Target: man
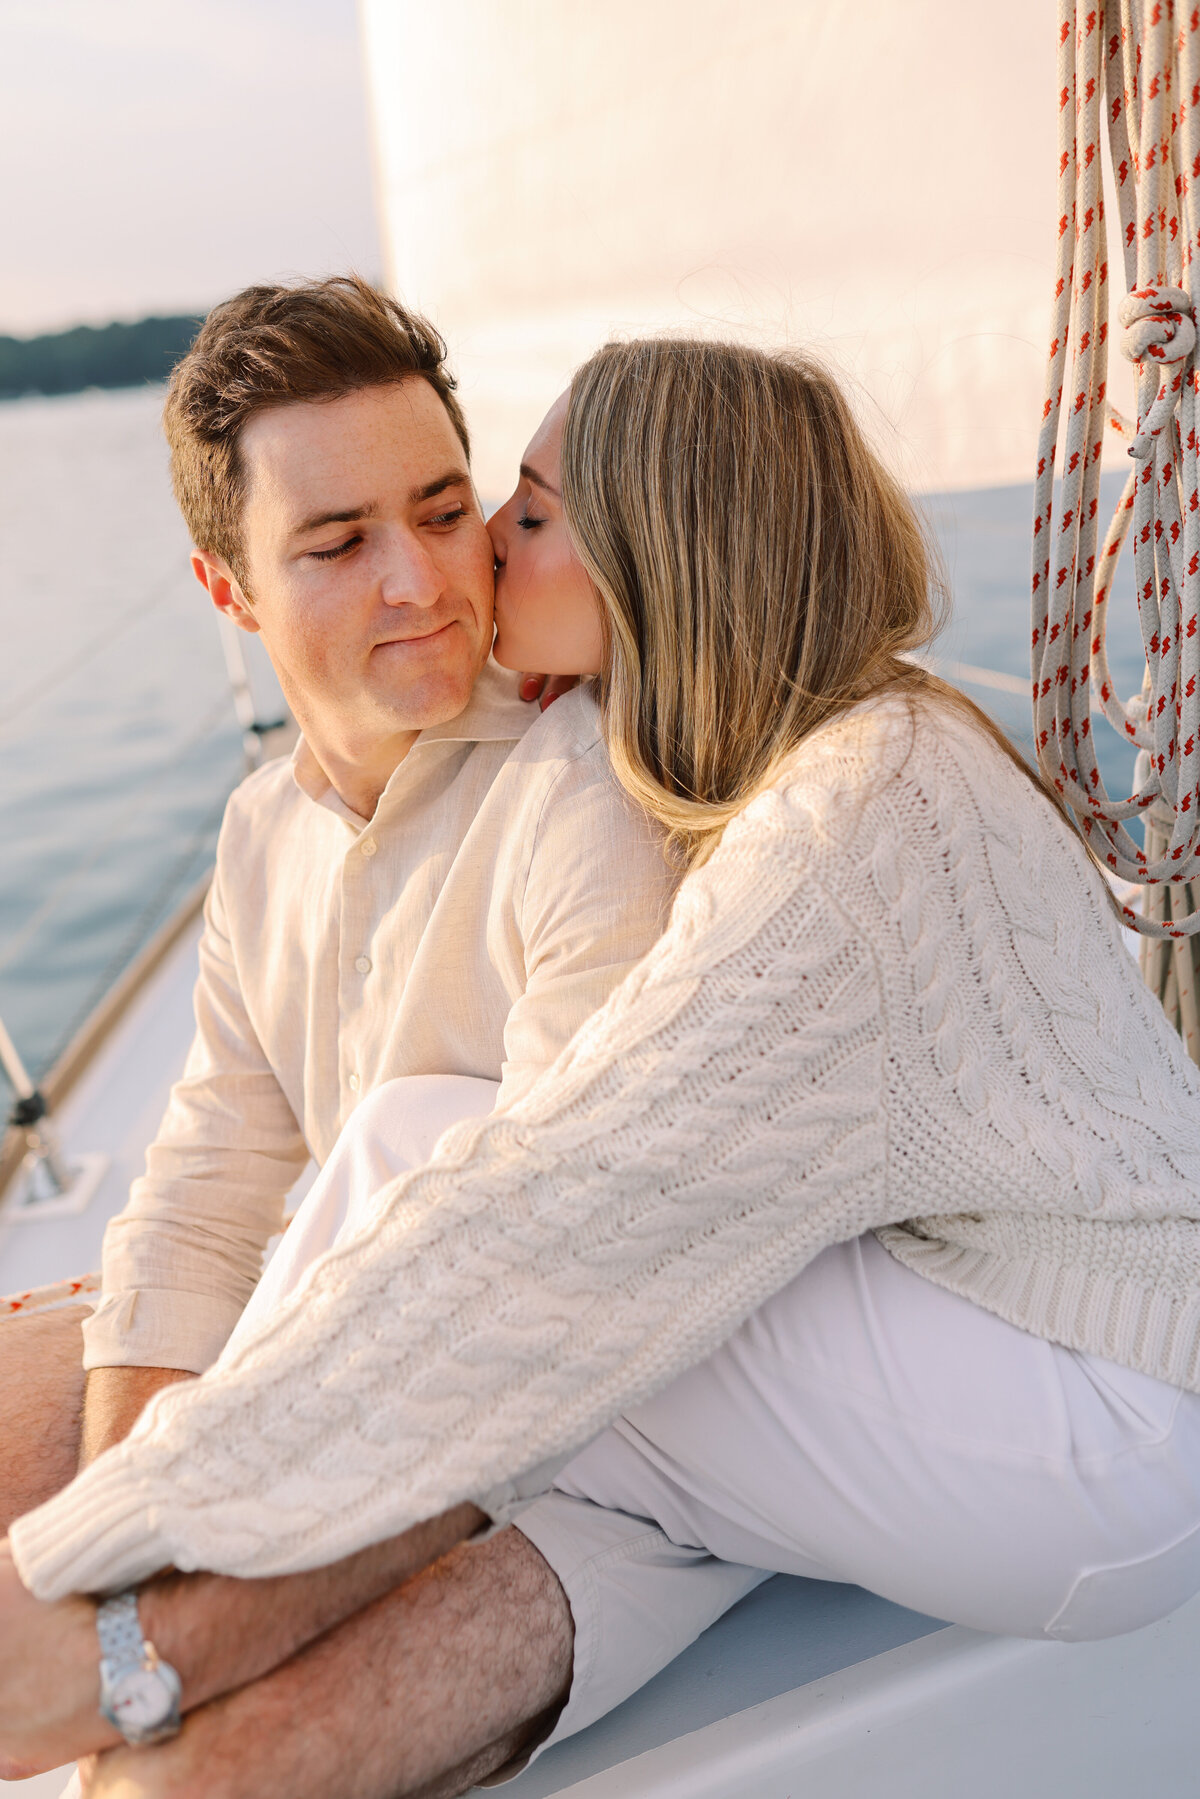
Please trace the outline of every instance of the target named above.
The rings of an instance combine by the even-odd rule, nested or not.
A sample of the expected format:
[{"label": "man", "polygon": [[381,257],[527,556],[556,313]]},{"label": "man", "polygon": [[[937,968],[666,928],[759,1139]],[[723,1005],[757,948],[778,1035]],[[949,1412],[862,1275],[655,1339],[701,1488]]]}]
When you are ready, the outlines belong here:
[{"label": "man", "polygon": [[[254,775],[229,802],[202,944],[195,1045],[132,1198],[106,1235],[101,1299],[91,1314],[62,1312],[5,1321],[0,1339],[0,1528],[66,1483],[77,1466],[122,1439],[156,1390],[204,1371],[217,1357],[254,1286],[287,1193],[310,1155],[322,1163],[357,1102],[380,1082],[403,1074],[456,1073],[499,1081],[502,1101],[523,1091],[661,932],[672,884],[656,839],[609,774],[592,703],[577,695],[540,717],[491,662],[493,553],[470,477],[467,433],[436,333],[358,280],[250,289],[214,311],[173,379],[165,415],[176,492],[196,546],[192,567],[220,611],[262,637],[303,735],[293,758]],[[403,1547],[293,1590],[300,1643],[316,1615],[337,1621],[429,1559]],[[222,1583],[219,1635],[236,1631],[238,1583]],[[559,1700],[569,1660],[569,1621],[547,1695]],[[503,1547],[487,1552],[506,1580],[521,1560]],[[432,1543],[436,1550],[464,1535],[463,1519]]]}]

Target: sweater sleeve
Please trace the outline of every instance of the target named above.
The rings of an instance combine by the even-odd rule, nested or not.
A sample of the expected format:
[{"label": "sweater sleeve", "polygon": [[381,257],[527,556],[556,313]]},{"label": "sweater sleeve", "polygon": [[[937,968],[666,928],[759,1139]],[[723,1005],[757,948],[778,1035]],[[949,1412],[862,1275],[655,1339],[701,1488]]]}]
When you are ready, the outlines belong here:
[{"label": "sweater sleeve", "polygon": [[682,887],[667,934],[510,1113],[462,1126],[443,1140],[437,1160],[391,1185],[371,1226],[321,1260],[303,1289],[201,1378],[158,1395],[130,1437],[12,1529],[20,1576],[44,1599],[134,1583],[166,1565],[257,1577],[324,1565],[468,1498],[503,1516],[524,1481],[525,1494],[621,1412],[709,1353],[753,1309],[828,1245],[884,1222],[883,1015],[872,949],[825,892],[770,794],[731,826],[718,853]]}]

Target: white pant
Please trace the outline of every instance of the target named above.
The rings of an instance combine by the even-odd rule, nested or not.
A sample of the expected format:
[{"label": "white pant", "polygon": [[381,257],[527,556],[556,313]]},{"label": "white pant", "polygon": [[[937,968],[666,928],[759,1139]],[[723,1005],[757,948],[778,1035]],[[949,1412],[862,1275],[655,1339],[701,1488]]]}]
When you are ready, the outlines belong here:
[{"label": "white pant", "polygon": [[[1121,1633],[1163,1616],[1200,1588],[1200,1397],[1028,1334],[907,1270],[869,1236],[829,1249],[757,1312],[713,1355],[593,1440],[516,1522],[561,1579],[575,1619],[575,1665],[570,1700],[546,1746],[592,1722],[648,1680],[769,1571],[856,1583],[923,1613],[996,1633],[1078,1639]],[[457,1077],[421,1077],[387,1083],[357,1108],[250,1303],[246,1323],[296,1287],[317,1255],[369,1218],[377,1191],[396,1173],[425,1159],[450,1123],[491,1109],[494,1084]]]},{"label": "white pant", "polygon": [[455,1123],[492,1112],[498,1090],[497,1082],[465,1076],[410,1076],[388,1082],[364,1098],[345,1125],[328,1160],[298,1208],[225,1347],[248,1335],[274,1306],[294,1291],[314,1262],[340,1237],[351,1237],[370,1220],[378,1194],[396,1175],[429,1161],[438,1138]]}]

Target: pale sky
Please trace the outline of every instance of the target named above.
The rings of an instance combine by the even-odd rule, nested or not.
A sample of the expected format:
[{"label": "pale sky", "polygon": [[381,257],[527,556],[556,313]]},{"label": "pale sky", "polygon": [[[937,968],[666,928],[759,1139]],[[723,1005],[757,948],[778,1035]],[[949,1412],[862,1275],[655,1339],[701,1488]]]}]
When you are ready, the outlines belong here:
[{"label": "pale sky", "polygon": [[381,272],[355,0],[0,0],[0,163],[4,197],[0,212],[0,332],[30,333],[76,323],[198,309],[253,280],[354,268],[370,277]]}]

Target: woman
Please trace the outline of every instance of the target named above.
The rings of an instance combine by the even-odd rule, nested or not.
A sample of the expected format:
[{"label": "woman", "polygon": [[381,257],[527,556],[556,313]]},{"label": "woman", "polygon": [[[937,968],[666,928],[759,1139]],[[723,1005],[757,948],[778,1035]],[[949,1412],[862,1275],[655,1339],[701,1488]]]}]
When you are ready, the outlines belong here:
[{"label": "woman", "polygon": [[506,1113],[454,1128],[427,1165],[378,1190],[432,1102],[386,1088],[363,1105],[323,1178],[326,1238],[345,1220],[335,1250],[302,1272],[293,1254],[212,1375],[160,1397],[130,1440],[13,1530],[21,1572],[43,1597],[132,1581],[167,1563],[256,1576],[325,1563],[469,1498],[497,1521],[512,1516],[561,1579],[575,1618],[575,1677],[555,1737],[581,1727],[643,1681],[767,1569],[856,1581],[929,1614],[999,1632],[1077,1639],[1125,1631],[1166,1613],[1200,1585],[1200,1080],[1125,951],[1105,887],[1064,816],[981,714],[910,661],[935,626],[929,558],[911,506],[875,459],[833,382],[806,360],[699,342],[610,344],[585,365],[530,447],[517,492],[497,517],[499,656],[514,666],[596,676],[614,768],[665,830],[686,874],[666,937],[530,1092]]}]

